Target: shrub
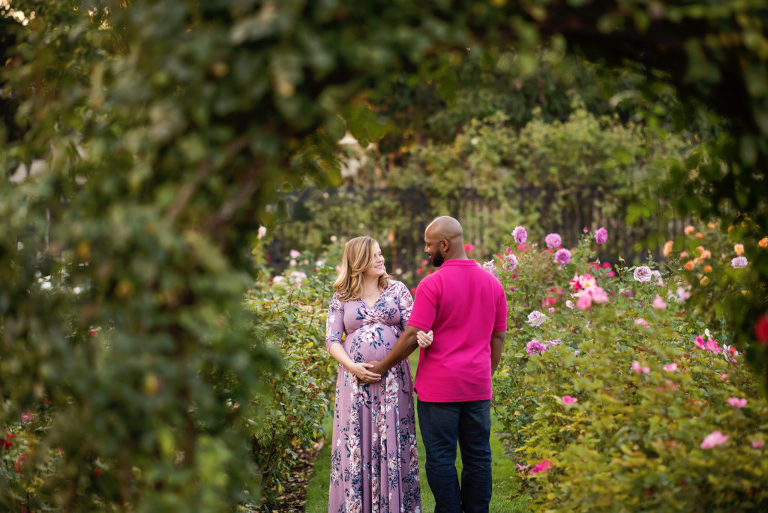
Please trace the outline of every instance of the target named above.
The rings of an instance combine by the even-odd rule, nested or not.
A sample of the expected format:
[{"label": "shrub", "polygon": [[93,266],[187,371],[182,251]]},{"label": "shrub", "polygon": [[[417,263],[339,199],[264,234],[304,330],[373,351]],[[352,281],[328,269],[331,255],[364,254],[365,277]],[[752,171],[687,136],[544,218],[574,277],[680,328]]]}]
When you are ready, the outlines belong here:
[{"label": "shrub", "polygon": [[283,364],[281,370],[272,374],[267,383],[269,395],[255,395],[255,417],[247,420],[251,435],[253,456],[260,470],[263,489],[267,507],[273,506],[276,497],[280,494],[292,468],[299,460],[299,451],[310,447],[312,443],[325,435],[321,426],[328,409],[336,378],[336,363],[325,351],[325,322],[335,271],[327,262],[335,262],[333,253],[318,261],[304,254],[296,264],[286,269],[285,276],[266,278],[255,285],[247,300],[247,306],[256,313],[255,338],[263,341],[282,355]]},{"label": "shrub", "polygon": [[[25,411],[16,417],[15,421],[8,424],[0,430],[0,486],[5,492],[0,499],[0,504],[4,511],[17,511],[38,504],[41,486],[53,476],[61,459],[61,449],[52,449],[43,442],[45,431],[51,427],[50,405],[43,403],[33,410]],[[95,476],[100,476],[103,470],[95,464],[92,470]],[[14,409],[7,400],[3,405],[6,414]]]},{"label": "shrub", "polygon": [[[503,282],[509,285],[510,336],[500,370],[495,377],[496,410],[509,435],[508,441],[518,461],[520,474],[537,510],[620,511],[705,511],[765,508],[768,502],[768,462],[761,444],[768,439],[765,423],[768,407],[742,360],[744,355],[729,346],[729,331],[717,331],[684,299],[687,291],[675,266],[658,268],[653,261],[646,266],[607,268],[592,260],[596,249],[591,237],[585,234],[567,266],[554,263],[552,253],[532,245],[515,252],[520,265],[514,270],[500,270]],[[586,309],[564,307],[566,300],[578,305],[585,288],[574,292],[568,280],[591,269],[595,287],[605,290],[606,303],[593,302]],[[724,444],[703,449],[702,444],[718,431],[728,438]],[[534,315],[530,324],[522,320],[535,309],[547,316],[544,323]],[[537,339],[545,349],[540,346],[528,344]]]},{"label": "shrub", "polygon": [[692,289],[692,307],[709,325],[739,333],[739,341],[746,353],[747,361],[762,379],[762,389],[768,393],[768,373],[764,372],[768,365],[768,332],[759,330],[760,320],[768,327],[768,300],[765,281],[760,279],[768,270],[768,232],[745,217],[735,224],[723,226],[718,222],[686,226],[685,233],[674,241],[667,241],[663,249],[677,264],[680,276],[686,280]]}]

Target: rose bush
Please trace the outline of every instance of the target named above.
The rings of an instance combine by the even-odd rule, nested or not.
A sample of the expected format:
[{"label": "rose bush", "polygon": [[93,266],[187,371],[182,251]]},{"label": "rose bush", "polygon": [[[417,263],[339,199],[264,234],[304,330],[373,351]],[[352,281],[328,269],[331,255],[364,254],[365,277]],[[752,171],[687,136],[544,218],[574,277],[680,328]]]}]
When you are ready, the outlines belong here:
[{"label": "rose bush", "polygon": [[[265,377],[263,389],[251,390],[251,404],[240,404],[234,391],[239,387],[236,376],[222,373],[210,376],[217,381],[218,395],[226,398],[226,412],[250,435],[251,457],[258,471],[261,498],[245,495],[243,503],[252,509],[258,505],[273,506],[302,450],[309,448],[313,442],[324,436],[321,425],[328,410],[335,380],[335,363],[324,349],[325,317],[335,271],[329,263],[340,261],[339,246],[330,246],[325,255],[316,258],[306,253],[292,256],[295,262],[279,276],[270,276],[263,262],[263,247],[266,239],[257,243],[252,253],[260,273],[245,299],[245,308],[253,317],[253,338],[264,343],[254,344],[253,351],[263,351],[264,345],[272,350],[269,354],[275,360],[273,370]],[[46,485],[59,479],[65,454],[62,447],[52,446],[46,435],[55,419],[55,409],[45,400],[30,404],[28,409],[19,411],[19,405],[6,400],[0,404],[4,417],[16,419],[0,427],[0,487],[3,491],[0,501],[2,511],[36,511],[50,507],[53,501]],[[90,492],[102,498],[120,485],[120,476],[115,474],[115,461],[107,455],[93,453],[89,458]],[[147,396],[152,397],[160,392],[167,377],[160,375],[148,375],[142,384]],[[110,330],[90,329],[86,337],[94,343],[110,346]],[[41,277],[40,288],[58,290],[49,279]],[[141,477],[140,469],[135,466],[135,473]]]},{"label": "rose bush", "polygon": [[[763,444],[768,440],[768,405],[723,324],[718,329],[704,313],[704,301],[694,302],[698,289],[691,290],[675,261],[664,267],[650,261],[643,266],[604,266],[595,260],[595,237],[585,234],[566,266],[553,262],[552,249],[540,249],[536,242],[511,248],[498,258],[500,278],[508,290],[510,325],[502,363],[495,377],[495,409],[508,434],[508,441],[534,507],[541,510],[612,511],[676,511],[757,510],[768,506],[768,462]],[[576,306],[586,291],[604,290],[605,301]],[[548,321],[534,325],[525,320],[532,311],[544,311]],[[503,269],[510,253],[520,264],[512,271]],[[539,342],[535,351],[527,350],[533,342]]]},{"label": "rose bush", "polygon": [[[665,243],[663,252],[679,271],[680,276],[691,286],[691,308],[711,326],[731,331],[738,330],[743,334],[741,339],[748,362],[757,372],[768,367],[768,322],[760,319],[768,319],[768,299],[764,282],[760,279],[768,270],[768,239],[767,232],[748,218],[744,218],[739,222],[725,227],[716,222],[686,227],[684,235]],[[764,390],[768,390],[768,374],[762,373]]]},{"label": "rose bush", "polygon": [[[336,377],[336,363],[325,351],[325,320],[336,274],[333,265],[340,260],[337,246],[332,246],[329,252],[317,258],[305,252],[291,250],[292,264],[280,275],[271,277],[264,272],[250,292],[245,304],[256,314],[255,339],[261,340],[281,354],[283,363],[281,370],[272,374],[267,381],[268,394],[254,396],[254,417],[246,419],[251,435],[253,456],[260,471],[266,507],[274,507],[276,499],[290,475],[290,469],[298,462],[300,450],[305,450],[325,435],[322,428],[323,418],[332,406],[331,399]],[[258,246],[254,252],[258,257],[261,253]]]},{"label": "rose bush", "polygon": [[[0,486],[5,492],[1,505],[11,511],[28,510],[39,504],[41,495],[45,498],[45,492],[41,490],[41,486],[51,479],[61,459],[61,448],[49,448],[43,441],[44,432],[51,427],[50,406],[44,401],[33,410],[25,411],[13,422],[0,429]],[[99,477],[103,472],[100,461],[95,459],[92,470],[95,477]],[[2,407],[7,411],[12,406],[6,401]]]}]

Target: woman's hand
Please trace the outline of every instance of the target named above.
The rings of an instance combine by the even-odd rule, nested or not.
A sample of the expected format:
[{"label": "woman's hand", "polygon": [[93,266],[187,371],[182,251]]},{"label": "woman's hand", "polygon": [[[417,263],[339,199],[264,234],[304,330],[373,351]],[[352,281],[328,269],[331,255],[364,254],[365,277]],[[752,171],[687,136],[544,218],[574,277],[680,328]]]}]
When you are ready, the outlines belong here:
[{"label": "woman's hand", "polygon": [[417,334],[417,342],[420,347],[423,348],[429,347],[433,341],[433,332],[431,329],[429,332],[419,331]]},{"label": "woman's hand", "polygon": [[377,382],[381,379],[381,375],[371,372],[369,369],[375,365],[371,363],[360,362],[358,363],[354,363],[348,367],[348,370],[354,374],[361,382],[368,384]]}]

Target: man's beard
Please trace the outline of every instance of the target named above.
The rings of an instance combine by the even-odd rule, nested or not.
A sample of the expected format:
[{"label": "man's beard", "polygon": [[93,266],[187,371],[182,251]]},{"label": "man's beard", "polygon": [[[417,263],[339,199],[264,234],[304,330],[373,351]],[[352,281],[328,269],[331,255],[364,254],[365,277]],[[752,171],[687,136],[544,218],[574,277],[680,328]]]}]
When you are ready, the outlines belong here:
[{"label": "man's beard", "polygon": [[445,260],[443,256],[440,252],[439,252],[434,255],[430,256],[430,261],[433,267],[439,268],[444,262]]}]

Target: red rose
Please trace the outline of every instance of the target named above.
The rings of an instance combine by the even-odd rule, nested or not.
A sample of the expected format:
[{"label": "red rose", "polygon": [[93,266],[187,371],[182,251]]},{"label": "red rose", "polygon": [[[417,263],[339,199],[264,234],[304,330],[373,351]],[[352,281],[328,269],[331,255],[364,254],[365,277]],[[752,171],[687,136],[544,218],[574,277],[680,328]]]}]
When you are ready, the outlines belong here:
[{"label": "red rose", "polygon": [[755,336],[760,343],[764,345],[768,343],[768,313],[764,313],[763,315],[759,317],[756,323],[754,328],[754,332]]}]

